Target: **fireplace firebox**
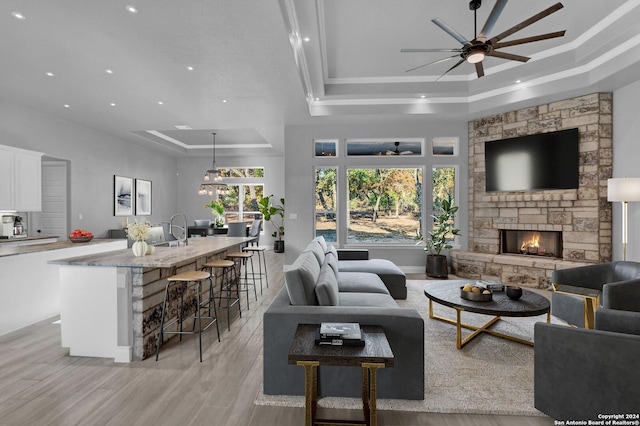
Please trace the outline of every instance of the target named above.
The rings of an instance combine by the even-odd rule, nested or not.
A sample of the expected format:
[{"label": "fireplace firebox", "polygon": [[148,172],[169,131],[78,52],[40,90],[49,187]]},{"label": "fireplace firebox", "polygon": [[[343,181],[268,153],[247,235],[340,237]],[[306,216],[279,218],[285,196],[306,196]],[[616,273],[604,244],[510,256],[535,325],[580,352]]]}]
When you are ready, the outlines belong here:
[{"label": "fireplace firebox", "polygon": [[562,231],[543,231],[521,230],[500,230],[501,249],[501,253],[506,254],[516,254],[534,256],[542,256],[562,259]]}]

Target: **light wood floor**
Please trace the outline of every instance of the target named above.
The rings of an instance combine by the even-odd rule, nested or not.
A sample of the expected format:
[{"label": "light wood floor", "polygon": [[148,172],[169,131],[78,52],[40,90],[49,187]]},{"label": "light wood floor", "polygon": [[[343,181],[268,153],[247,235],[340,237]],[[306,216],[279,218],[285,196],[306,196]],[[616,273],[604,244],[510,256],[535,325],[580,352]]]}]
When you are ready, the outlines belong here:
[{"label": "light wood floor", "polygon": [[[153,359],[122,365],[106,359],[70,357],[67,350],[60,347],[60,326],[52,323],[55,318],[4,336],[0,337],[0,425],[148,425],[283,426],[304,424],[302,408],[254,406],[253,402],[262,380],[262,314],[284,282],[282,270],[284,255],[268,252],[270,285],[256,303],[252,296],[249,312],[244,300],[242,318],[232,318],[231,331],[227,332],[226,315],[220,315],[221,343],[217,342],[215,330],[211,328],[203,337],[203,363],[198,362],[196,336],[186,336],[182,343],[171,341],[163,346],[158,363]],[[379,425],[537,426],[554,424],[548,417],[521,417],[380,411]],[[345,410],[341,412],[318,413],[330,417],[358,418],[361,412]],[[419,279],[420,275],[412,274],[411,279]]]}]

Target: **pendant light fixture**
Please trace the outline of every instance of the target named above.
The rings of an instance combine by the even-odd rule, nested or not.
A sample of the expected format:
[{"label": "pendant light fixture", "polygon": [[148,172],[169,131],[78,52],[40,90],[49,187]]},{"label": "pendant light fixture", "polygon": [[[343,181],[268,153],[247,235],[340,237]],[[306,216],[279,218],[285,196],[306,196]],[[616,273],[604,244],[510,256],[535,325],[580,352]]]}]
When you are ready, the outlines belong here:
[{"label": "pendant light fixture", "polygon": [[203,179],[205,183],[201,183],[198,193],[201,195],[209,195],[211,196],[215,193],[219,195],[224,195],[228,193],[227,185],[221,182],[222,178],[221,171],[217,168],[215,154],[216,156],[216,134],[214,131],[213,136],[213,154],[212,167],[205,172]]}]

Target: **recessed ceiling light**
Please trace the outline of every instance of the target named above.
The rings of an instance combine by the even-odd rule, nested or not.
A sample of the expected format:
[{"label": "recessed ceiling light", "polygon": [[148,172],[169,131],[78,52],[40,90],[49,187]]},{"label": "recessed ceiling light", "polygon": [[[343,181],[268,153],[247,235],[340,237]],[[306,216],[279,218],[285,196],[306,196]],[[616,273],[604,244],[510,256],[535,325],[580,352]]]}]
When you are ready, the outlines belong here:
[{"label": "recessed ceiling light", "polygon": [[138,12],[137,8],[131,5],[127,5],[129,6],[126,6],[126,10],[131,13],[134,14],[136,14]]},{"label": "recessed ceiling light", "polygon": [[159,105],[163,105],[163,101],[158,101],[157,104]]},{"label": "recessed ceiling light", "polygon": [[519,78],[518,80],[515,81],[516,84],[518,84],[522,82]]},{"label": "recessed ceiling light", "polygon": [[12,16],[17,19],[21,20],[25,20],[26,18],[26,16],[21,13],[17,11],[13,11],[15,12],[12,12]]},{"label": "recessed ceiling light", "polygon": [[50,77],[53,77],[55,74],[51,72],[46,72],[46,75]]},{"label": "recessed ceiling light", "polygon": [[223,99],[222,101],[223,103],[227,103],[228,102],[227,99]]},{"label": "recessed ceiling light", "polygon": [[422,99],[426,98],[426,94],[425,96],[424,94],[420,96]]},{"label": "recessed ceiling light", "polygon": [[320,100],[317,96],[315,99],[315,101],[319,101]]},{"label": "recessed ceiling light", "polygon": [[309,37],[305,37],[302,39],[306,42],[309,42],[310,40],[310,38]]},{"label": "recessed ceiling light", "polygon": [[62,105],[65,107],[63,108],[70,108],[70,106],[71,105],[67,104]]},{"label": "recessed ceiling light", "polygon": [[192,66],[187,66],[186,69],[190,71],[193,71],[194,69],[194,67]]},{"label": "recessed ceiling light", "polygon": [[114,102],[110,103],[110,106],[115,107],[116,105],[116,103],[112,103]]},{"label": "recessed ceiling light", "polygon": [[108,74],[112,74],[115,72],[111,69],[107,68],[106,70],[105,68],[105,72]]}]

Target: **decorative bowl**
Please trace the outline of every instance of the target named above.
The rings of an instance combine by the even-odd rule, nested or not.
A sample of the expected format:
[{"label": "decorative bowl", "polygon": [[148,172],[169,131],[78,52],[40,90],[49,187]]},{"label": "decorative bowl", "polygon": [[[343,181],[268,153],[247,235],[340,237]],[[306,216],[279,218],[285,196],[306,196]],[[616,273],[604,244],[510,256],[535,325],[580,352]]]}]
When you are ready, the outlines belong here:
[{"label": "decorative bowl", "polygon": [[83,243],[91,241],[93,238],[93,236],[88,237],[86,236],[82,237],[69,237],[69,238],[72,243]]},{"label": "decorative bowl", "polygon": [[492,293],[488,294],[476,293],[469,291],[467,291],[463,290],[463,287],[460,287],[460,296],[465,299],[473,301],[484,302],[491,301],[492,299]]},{"label": "decorative bowl", "polygon": [[517,286],[507,286],[506,285],[505,292],[508,298],[514,300],[518,300],[522,296],[523,292],[521,288]]}]

